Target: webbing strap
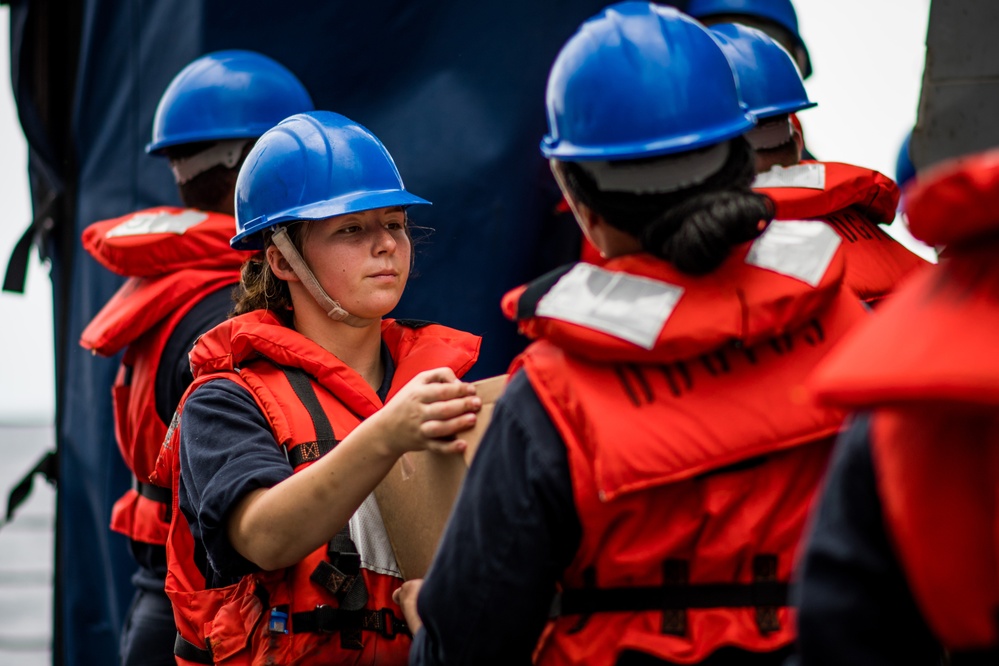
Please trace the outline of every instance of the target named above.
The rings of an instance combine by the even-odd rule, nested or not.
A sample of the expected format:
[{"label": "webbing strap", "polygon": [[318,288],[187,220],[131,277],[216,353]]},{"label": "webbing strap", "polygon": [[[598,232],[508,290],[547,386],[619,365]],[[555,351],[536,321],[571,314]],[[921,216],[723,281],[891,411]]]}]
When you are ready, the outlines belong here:
[{"label": "webbing strap", "polygon": [[788,583],[774,581],[743,584],[701,584],[642,587],[572,589],[563,591],[554,608],[558,615],[587,615],[598,612],[615,612],[747,607],[782,607],[788,605]]},{"label": "webbing strap", "polygon": [[141,496],[156,502],[170,506],[172,502],[171,489],[139,481],[136,478],[135,483],[136,490]]},{"label": "webbing strap", "polygon": [[9,493],[6,511],[0,522],[0,526],[11,522],[17,509],[32,493],[35,475],[41,475],[51,484],[56,485],[58,477],[58,459],[56,451],[46,451],[36,463],[15,485]]},{"label": "webbing strap", "polygon": [[200,664],[206,664],[211,665],[215,663],[211,653],[208,649],[202,648],[188,641],[178,632],[175,640],[174,651],[174,655],[184,660]]},{"label": "webbing strap", "polygon": [[336,438],[331,424],[319,401],[308,375],[301,368],[281,367],[283,372],[288,380],[291,387],[309,414],[317,437],[315,441],[301,443],[288,451],[289,461],[293,467],[317,460],[333,449],[339,442]]},{"label": "webbing strap", "polygon": [[356,629],[375,632],[388,639],[393,639],[398,635],[412,636],[404,620],[396,616],[391,609],[347,611],[322,604],[312,611],[293,613],[291,617],[291,629],[293,633],[332,633],[345,629]]}]

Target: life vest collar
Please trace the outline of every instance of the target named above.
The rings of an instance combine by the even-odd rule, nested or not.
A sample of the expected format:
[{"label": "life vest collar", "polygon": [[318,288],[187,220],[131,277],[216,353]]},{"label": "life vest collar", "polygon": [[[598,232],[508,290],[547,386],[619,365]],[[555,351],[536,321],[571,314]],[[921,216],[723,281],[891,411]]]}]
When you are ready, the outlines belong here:
[{"label": "life vest collar", "polygon": [[[372,387],[354,370],[307,337],[282,323],[274,313],[266,310],[258,310],[229,319],[202,336],[191,353],[192,368],[195,378],[207,373],[222,371],[236,371],[242,365],[262,356],[279,365],[302,369],[342,400],[354,413],[363,418],[371,415],[383,404]],[[389,394],[389,398],[418,373],[430,367],[447,366],[461,376],[474,364],[478,356],[481,338],[436,324],[405,322],[385,318],[381,323],[382,337],[395,363],[395,371]],[[424,329],[419,335],[414,334],[416,327]],[[427,364],[432,357],[433,366]]]},{"label": "life vest collar", "polygon": [[543,338],[576,355],[598,361],[660,363],[692,357],[734,341],[748,346],[801,326],[835,297],[842,280],[844,267],[838,234],[821,222],[774,222],[760,238],[735,249],[719,269],[705,276],[687,276],[667,263],[646,254],[627,255],[610,260],[603,268],[580,263],[564,267],[504,296],[502,308],[508,318],[518,321],[522,333],[533,339]]},{"label": "life vest collar", "polygon": [[221,269],[192,269],[181,270],[155,277],[134,277],[127,280],[88,324],[81,334],[80,345],[102,356],[111,356],[137,340],[178,311],[187,307],[207,293],[239,282],[239,272],[237,268]]},{"label": "life vest collar", "polygon": [[922,270],[902,286],[878,311],[878,315],[863,323],[819,365],[809,381],[810,388],[828,403],[855,408],[902,402],[950,400],[975,404],[999,405],[999,356],[995,352],[996,332],[999,328],[999,244],[998,240],[950,255],[937,266]]},{"label": "life vest collar", "polygon": [[152,277],[186,269],[237,269],[247,257],[247,253],[233,250],[228,243],[235,227],[235,219],[229,215],[184,208],[162,206],[143,210],[89,225],[82,234],[83,248],[108,270],[127,277]]},{"label": "life vest collar", "polygon": [[775,203],[776,219],[808,219],[821,218],[835,212],[854,207],[875,223],[890,223],[894,219],[900,195],[899,188],[891,179],[877,171],[843,163],[803,161],[799,164],[789,167],[775,166],[770,170],[758,175],[753,184],[753,189],[763,194],[770,194]]},{"label": "life vest collar", "polygon": [[959,244],[999,234],[999,149],[968,157],[949,161],[920,175],[906,191],[906,208],[909,229],[916,238],[934,246]]}]

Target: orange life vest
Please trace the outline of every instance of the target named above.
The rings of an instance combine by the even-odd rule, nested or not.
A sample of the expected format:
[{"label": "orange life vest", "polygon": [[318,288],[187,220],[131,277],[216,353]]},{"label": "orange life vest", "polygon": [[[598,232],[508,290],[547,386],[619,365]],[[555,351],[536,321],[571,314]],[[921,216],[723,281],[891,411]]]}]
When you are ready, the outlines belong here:
[{"label": "orange life vest", "polygon": [[798,165],[786,168],[776,167],[758,176],[753,189],[772,198],[776,207],[776,220],[820,219],[830,224],[844,240],[847,264],[845,282],[864,302],[875,303],[888,295],[901,279],[915,269],[928,263],[888,235],[879,225],[893,222],[899,198],[899,189],[891,179],[876,171],[852,165],[832,162],[803,161]]},{"label": "orange life vest", "polygon": [[[537,651],[537,664],[614,664],[622,651],[635,650],[673,663],[698,663],[725,645],[756,652],[779,650],[794,641],[794,627],[784,594],[808,507],[825,469],[832,438],[841,426],[842,413],[810,404],[801,383],[812,366],[864,313],[857,299],[841,288],[843,261],[839,237],[820,222],[774,223],[757,242],[737,249],[717,271],[701,277],[688,276],[645,254],[611,259],[603,268],[579,264],[568,274],[547,277],[506,297],[503,310],[535,341],[513,365],[522,367],[565,442],[582,537],[575,559],[561,577],[563,615],[548,624]],[[802,254],[786,243],[799,230],[818,233],[823,241]],[[634,311],[657,312],[643,339],[631,335],[645,325],[629,315]]]},{"label": "orange life vest", "polygon": [[926,173],[906,192],[910,226],[915,236],[929,243],[949,245],[937,267],[919,272],[898,289],[878,315],[858,328],[816,371],[811,383],[823,401],[854,409],[875,409],[870,434],[875,475],[887,530],[916,602],[942,645],[953,651],[996,649],[999,645],[999,354],[995,353],[999,318],[999,217],[994,213],[999,199],[999,154],[998,150]]},{"label": "orange life vest", "polygon": [[181,208],[159,207],[92,224],[83,231],[83,247],[106,268],[129,278],[82,332],[80,345],[106,357],[126,349],[112,391],[116,440],[125,462],[135,477],[135,487],[127,491],[112,507],[111,529],[137,541],[159,545],[165,544],[168,526],[169,492],[152,485],[149,479],[167,428],[155,407],[155,381],[163,351],[177,324],[208,294],[239,281],[239,269],[247,254],[231,250],[227,239],[234,233],[235,221],[231,216]]},{"label": "orange life vest", "polygon": [[[372,495],[351,518],[349,543],[356,544],[356,556],[342,549],[345,533],[288,569],[250,574],[231,586],[209,590],[195,560],[195,543],[178,503],[179,441],[176,430],[169,435],[157,466],[156,479],[172,481],[174,509],[167,548],[168,568],[166,586],[182,641],[178,641],[178,663],[257,664],[406,664],[410,643],[400,610],[390,596],[403,582]],[[355,372],[307,338],[280,323],[271,312],[257,311],[228,320],[200,338],[191,357],[196,379],[191,389],[220,377],[247,388],[270,423],[276,442],[287,452],[297,472],[318,459],[383,404],[372,388]],[[477,359],[480,338],[442,326],[384,320],[381,334],[396,364],[389,398],[420,371],[447,365],[461,377]],[[359,578],[367,592],[367,599],[347,601]]]}]

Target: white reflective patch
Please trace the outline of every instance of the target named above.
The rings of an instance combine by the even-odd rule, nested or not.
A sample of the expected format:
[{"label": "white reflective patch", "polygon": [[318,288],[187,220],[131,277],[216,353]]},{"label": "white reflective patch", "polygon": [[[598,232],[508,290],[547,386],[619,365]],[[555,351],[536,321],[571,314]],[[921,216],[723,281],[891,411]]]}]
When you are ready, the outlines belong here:
[{"label": "white reflective patch", "polygon": [[130,236],[165,233],[183,234],[189,229],[207,219],[208,215],[204,212],[192,210],[184,210],[178,213],[161,212],[157,213],[140,213],[132,216],[108,232],[106,237]]},{"label": "white reflective patch", "polygon": [[820,163],[809,163],[788,167],[774,166],[768,171],[757,175],[752,185],[753,189],[774,188],[803,188],[825,190],[825,165]]},{"label": "white reflective patch", "polygon": [[816,221],[773,221],[765,232],[754,242],[746,258],[746,263],[777,272],[800,280],[814,287],[818,285],[826,271],[841,241],[839,235],[825,223]]},{"label": "white reflective patch", "polygon": [[536,311],[537,315],[579,324],[626,340],[646,349],[652,349],[663,327],[671,315],[683,293],[682,287],[646,278],[606,270],[592,265],[579,263],[565,275],[540,299]]},{"label": "white reflective patch", "polygon": [[402,578],[402,574],[398,565],[381,516],[374,494],[372,493],[364,501],[350,519],[349,524],[350,536],[359,553],[362,567],[381,574]]}]

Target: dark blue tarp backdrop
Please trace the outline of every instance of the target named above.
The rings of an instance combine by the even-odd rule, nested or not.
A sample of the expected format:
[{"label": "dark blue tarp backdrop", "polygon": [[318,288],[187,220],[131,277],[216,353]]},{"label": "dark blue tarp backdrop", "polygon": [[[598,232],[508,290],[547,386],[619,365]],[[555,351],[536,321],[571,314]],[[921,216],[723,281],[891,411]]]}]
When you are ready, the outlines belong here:
[{"label": "dark blue tarp backdrop", "polygon": [[396,159],[408,188],[435,203],[412,214],[414,223],[434,230],[418,248],[416,273],[396,314],[436,321],[484,335],[483,355],[474,377],[500,373],[523,344],[498,309],[502,293],[575,255],[579,238],[573,224],[552,214],[559,197],[537,145],[545,129],[544,86],[549,66],[562,43],[585,18],[607,3],[602,0],[459,0],[336,2],[304,0],[226,2],[202,0],[87,0],[67,6],[55,0],[14,0],[11,5],[13,79],[21,118],[29,143],[36,244],[52,260],[56,315],[57,425],[59,461],[55,663],[114,663],[118,629],[130,598],[131,565],[124,540],[108,532],[109,508],[130,482],[113,441],[109,390],[118,360],[90,356],[76,342],[84,326],[121,283],[82,252],[78,236],[89,223],[153,205],[179,202],[166,164],[143,153],[157,100],[172,76],[197,55],[222,48],[250,48],[273,56],[301,77],[320,108],[338,111],[366,125],[380,137]]}]

